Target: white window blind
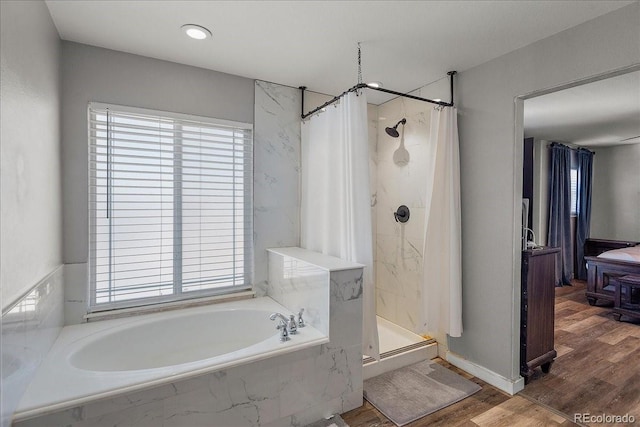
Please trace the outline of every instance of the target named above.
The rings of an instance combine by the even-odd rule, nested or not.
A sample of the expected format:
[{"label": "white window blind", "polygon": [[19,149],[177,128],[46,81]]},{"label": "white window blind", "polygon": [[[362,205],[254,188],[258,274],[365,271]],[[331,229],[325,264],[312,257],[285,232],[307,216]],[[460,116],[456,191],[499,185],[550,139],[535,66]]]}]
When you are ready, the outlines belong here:
[{"label": "white window blind", "polygon": [[578,187],[579,183],[578,182],[578,169],[572,168],[570,171],[570,187],[571,205],[570,209],[571,211],[571,215],[577,215],[577,209]]},{"label": "white window blind", "polygon": [[235,291],[249,288],[252,269],[252,126],[247,124],[118,106],[90,103],[89,108],[89,235],[90,305],[92,311],[153,303]]}]

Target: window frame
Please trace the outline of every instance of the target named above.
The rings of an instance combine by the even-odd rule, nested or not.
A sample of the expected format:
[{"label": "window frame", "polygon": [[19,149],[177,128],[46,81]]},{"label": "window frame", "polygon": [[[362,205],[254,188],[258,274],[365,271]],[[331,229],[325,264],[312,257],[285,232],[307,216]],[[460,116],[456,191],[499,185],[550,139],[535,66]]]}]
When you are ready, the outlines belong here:
[{"label": "window frame", "polygon": [[[254,139],[253,124],[201,116],[98,102],[89,102],[87,107],[88,171],[88,234],[87,309],[88,313],[96,313],[109,310],[126,309],[191,300],[252,290],[254,261],[253,246],[253,189],[254,169],[253,165],[254,147]],[[250,162],[244,170],[244,184],[246,188],[243,198],[243,212],[245,235],[244,243],[243,284],[224,287],[183,292],[183,288],[188,284],[176,282],[175,271],[172,276],[173,290],[170,295],[127,299],[113,302],[97,303],[97,288],[95,278],[96,257],[92,241],[97,233],[96,209],[97,201],[91,190],[95,189],[96,171],[91,169],[96,162],[96,153],[92,152],[95,136],[91,128],[92,116],[98,110],[111,110],[118,113],[150,116],[183,122],[197,122],[248,132],[249,149],[244,160]],[[176,209],[183,206],[180,198],[174,198],[173,218],[174,240],[174,258],[176,245],[175,240],[177,232],[182,240],[182,230],[176,222]],[[178,182],[176,175],[181,173],[175,169],[173,183]],[[180,139],[180,137],[174,137],[173,143]],[[176,160],[174,155],[174,169]],[[182,188],[177,192],[181,194]],[[182,217],[181,212],[177,216]]]}]

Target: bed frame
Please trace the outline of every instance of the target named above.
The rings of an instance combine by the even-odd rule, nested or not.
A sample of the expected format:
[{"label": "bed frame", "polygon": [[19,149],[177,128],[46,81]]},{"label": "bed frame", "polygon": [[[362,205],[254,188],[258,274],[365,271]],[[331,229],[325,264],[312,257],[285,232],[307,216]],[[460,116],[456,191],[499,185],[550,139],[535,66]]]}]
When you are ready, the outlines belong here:
[{"label": "bed frame", "polygon": [[594,239],[590,238],[585,241],[584,248],[585,261],[588,267],[587,278],[587,291],[586,293],[588,301],[591,305],[595,305],[598,299],[613,302],[615,293],[616,278],[629,274],[640,274],[640,264],[628,261],[612,260],[600,258],[595,258],[600,254],[610,250],[635,246],[640,242],[603,239]]},{"label": "bed frame", "polygon": [[587,281],[587,289],[586,296],[590,305],[595,305],[598,300],[603,300],[613,303],[614,301],[617,279],[626,275],[640,275],[640,263],[636,262],[608,259],[591,256],[584,256],[588,266]]},{"label": "bed frame", "polygon": [[627,241],[604,239],[589,238],[585,240],[584,249],[584,256],[597,256],[606,251],[628,247],[632,247],[640,244],[640,242],[631,241]]}]

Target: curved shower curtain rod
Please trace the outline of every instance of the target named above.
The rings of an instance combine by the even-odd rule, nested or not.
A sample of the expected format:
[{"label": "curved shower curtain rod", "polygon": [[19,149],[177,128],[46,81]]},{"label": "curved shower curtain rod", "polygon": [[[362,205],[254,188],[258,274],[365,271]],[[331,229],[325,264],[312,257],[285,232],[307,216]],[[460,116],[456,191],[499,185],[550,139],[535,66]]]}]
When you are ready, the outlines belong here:
[{"label": "curved shower curtain rod", "polygon": [[342,97],[347,94],[362,89],[370,89],[395,95],[434,104],[441,106],[450,107],[454,106],[454,76],[458,71],[450,71],[446,73],[450,79],[450,90],[451,100],[449,103],[441,101],[437,101],[391,90],[378,87],[373,87],[364,83],[360,83],[350,88],[339,95],[328,101],[316,108],[305,114],[304,111],[304,93],[306,89],[306,86],[300,86],[299,88],[302,93],[302,102],[301,117],[303,120],[324,108],[338,101]]}]

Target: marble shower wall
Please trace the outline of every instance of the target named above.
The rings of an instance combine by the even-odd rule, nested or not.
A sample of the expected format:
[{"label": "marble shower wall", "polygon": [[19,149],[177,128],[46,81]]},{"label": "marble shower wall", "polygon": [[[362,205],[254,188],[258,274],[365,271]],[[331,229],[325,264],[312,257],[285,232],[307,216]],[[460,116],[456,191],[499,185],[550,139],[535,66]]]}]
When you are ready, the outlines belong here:
[{"label": "marble shower wall", "polygon": [[[376,209],[376,235],[375,258],[377,315],[416,333],[420,333],[422,286],[422,254],[423,250],[426,180],[427,149],[430,127],[430,117],[432,106],[426,103],[404,98],[397,98],[378,106]],[[410,220],[404,224],[395,221],[393,214],[401,204],[410,208]],[[402,124],[398,127],[400,138],[393,138],[386,134],[385,127],[395,125],[401,118],[406,118],[407,122],[402,133]]]},{"label": "marble shower wall", "polygon": [[378,181],[377,177],[378,161],[377,147],[378,135],[378,106],[369,104],[367,106],[368,131],[369,153],[370,193],[371,191],[372,239],[373,250],[374,270],[374,281],[375,279],[375,263],[377,256],[376,252],[377,236],[376,230],[377,226],[377,187]]},{"label": "marble shower wall", "polygon": [[259,297],[266,295],[268,275],[268,265],[267,248],[278,247],[299,246],[300,241],[299,194],[300,148],[300,125],[301,95],[298,89],[267,82],[256,80],[255,86],[254,136],[254,289]]},{"label": "marble shower wall", "polygon": [[64,323],[63,307],[64,277],[63,273],[64,267],[60,266],[35,285],[30,292],[2,314],[1,328],[2,358],[1,400],[0,405],[2,411],[1,426],[8,427],[11,423],[11,417],[23,394],[40,364],[55,341]]}]

